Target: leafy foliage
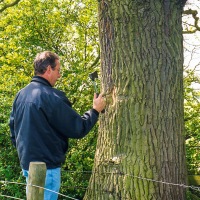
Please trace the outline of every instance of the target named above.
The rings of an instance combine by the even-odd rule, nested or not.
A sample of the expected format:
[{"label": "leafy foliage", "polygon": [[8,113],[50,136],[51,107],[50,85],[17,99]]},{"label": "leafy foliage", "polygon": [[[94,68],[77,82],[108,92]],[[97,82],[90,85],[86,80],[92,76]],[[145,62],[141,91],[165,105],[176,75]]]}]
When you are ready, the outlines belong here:
[{"label": "leafy foliage", "polygon": [[191,86],[193,82],[200,83],[200,78],[197,76],[195,76],[194,72],[188,70],[184,79],[185,87],[185,103],[184,107],[185,113],[185,123],[186,141],[187,165],[189,174],[199,174],[200,176],[200,167],[199,169],[200,157],[199,153],[200,145],[200,116],[200,91],[193,89]]},{"label": "leafy foliage", "polygon": [[[9,135],[8,121],[11,110],[12,103],[17,92],[23,87],[30,82],[33,72],[32,63],[36,53],[46,50],[50,50],[55,52],[60,56],[62,63],[62,77],[56,87],[64,91],[73,104],[73,107],[81,114],[91,107],[93,96],[93,86],[87,75],[98,68],[99,55],[98,36],[96,17],[96,2],[90,1],[75,2],[68,0],[43,1],[37,0],[25,0],[20,2],[17,6],[6,9],[1,15],[0,30],[0,73],[1,77],[0,84],[0,90],[1,94],[0,99],[1,103],[0,124],[0,139],[1,151],[0,174],[1,180],[20,181],[26,182],[20,173],[20,168],[16,151],[10,142]],[[81,140],[70,140],[70,147],[64,167],[65,170],[91,170],[95,148],[97,130],[97,126],[87,137]],[[61,192],[81,197],[85,191],[75,189],[81,184],[87,185],[88,177],[83,182],[81,175],[79,178],[63,173],[63,186]],[[18,189],[18,185],[1,185],[1,193],[12,196],[24,198],[25,194],[25,188]],[[64,188],[65,184],[70,184],[71,192],[68,192],[68,188]]]}]

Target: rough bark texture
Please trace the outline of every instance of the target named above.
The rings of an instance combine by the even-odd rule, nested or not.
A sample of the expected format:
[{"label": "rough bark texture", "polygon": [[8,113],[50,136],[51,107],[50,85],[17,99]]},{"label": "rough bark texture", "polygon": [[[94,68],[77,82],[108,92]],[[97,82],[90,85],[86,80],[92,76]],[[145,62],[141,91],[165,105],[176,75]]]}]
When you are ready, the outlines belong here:
[{"label": "rough bark texture", "polygon": [[106,96],[109,103],[105,113],[101,115],[98,141],[93,171],[88,189],[85,196],[85,200],[126,200],[185,200],[185,190],[183,187],[139,178],[141,177],[176,184],[185,184],[186,176],[185,164],[183,108],[183,57],[182,34],[181,17],[182,9],[178,2],[174,0],[106,0],[99,1],[99,25],[101,49],[102,87],[103,91],[112,91],[111,95]]}]

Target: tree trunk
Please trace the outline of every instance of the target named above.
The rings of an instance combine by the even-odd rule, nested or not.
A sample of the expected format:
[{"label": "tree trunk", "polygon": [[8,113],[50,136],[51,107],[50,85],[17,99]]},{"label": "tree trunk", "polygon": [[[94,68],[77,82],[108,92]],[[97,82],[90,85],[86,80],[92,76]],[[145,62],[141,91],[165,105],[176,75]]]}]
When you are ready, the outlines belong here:
[{"label": "tree trunk", "polygon": [[183,67],[182,24],[181,20],[182,14],[182,8],[177,0],[126,0],[122,1],[110,0],[101,0],[99,3],[99,28],[101,51],[102,89],[107,92],[111,91],[111,94],[107,96],[108,103],[106,111],[100,118],[100,127],[94,166],[88,189],[85,196],[84,200],[155,200],[185,200],[185,189],[180,185],[177,186],[172,184],[185,184],[186,177],[184,139],[183,102]]}]

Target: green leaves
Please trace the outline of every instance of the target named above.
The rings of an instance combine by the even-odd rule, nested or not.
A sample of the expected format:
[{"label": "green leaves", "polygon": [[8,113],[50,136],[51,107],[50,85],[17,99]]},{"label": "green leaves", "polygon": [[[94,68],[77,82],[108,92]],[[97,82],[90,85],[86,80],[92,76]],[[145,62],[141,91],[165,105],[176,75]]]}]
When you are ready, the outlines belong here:
[{"label": "green leaves", "polygon": [[199,152],[200,146],[200,98],[200,91],[196,90],[191,86],[193,82],[200,83],[200,81],[199,77],[194,74],[194,72],[190,71],[185,71],[187,72],[184,79],[185,91],[185,101],[184,105],[185,117],[185,127],[186,147],[186,151],[187,163],[188,173],[191,174],[200,174],[199,163],[200,165],[200,156]]},{"label": "green leaves", "polygon": [[[17,92],[22,88],[29,83],[33,74],[33,60],[37,53],[46,50],[54,51],[60,56],[62,65],[62,77],[55,86],[59,89],[64,91],[72,102],[74,108],[81,114],[92,107],[93,93],[93,86],[88,77],[89,73],[95,70],[99,67],[99,54],[96,1],[88,0],[84,0],[80,2],[68,0],[43,1],[37,0],[23,0],[19,4],[5,10],[1,13],[0,30],[0,94],[1,108],[0,119],[0,136],[1,160],[0,164],[1,170],[1,179],[7,178],[16,181],[20,173],[20,168],[16,151],[12,146],[9,137],[10,134],[8,125],[8,121],[11,110],[12,103]],[[81,170],[84,169],[91,170],[94,156],[96,139],[97,128],[94,128],[92,132],[85,138],[81,140],[70,140],[70,150],[67,155],[67,159],[64,165],[65,169]],[[20,197],[19,193],[13,185],[13,192],[10,186],[6,186],[2,188],[2,193],[15,196]],[[80,175],[80,180],[76,177],[72,177],[73,181],[69,183],[73,186],[80,185],[82,175]],[[63,174],[63,180],[68,184],[69,177]],[[80,189],[76,195],[83,195],[84,191]],[[14,166],[9,170],[10,174],[7,173],[7,166]],[[64,188],[61,192],[67,193],[68,188]],[[88,176],[83,183],[87,185]],[[74,187],[71,192],[74,193]],[[21,194],[22,199],[24,194]]]}]

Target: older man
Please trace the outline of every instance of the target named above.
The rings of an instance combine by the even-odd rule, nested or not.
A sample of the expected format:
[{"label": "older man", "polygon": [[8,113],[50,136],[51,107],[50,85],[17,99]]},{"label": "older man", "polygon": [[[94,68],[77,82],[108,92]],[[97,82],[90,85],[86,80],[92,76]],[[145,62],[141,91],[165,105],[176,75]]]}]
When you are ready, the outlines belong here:
[{"label": "older man", "polygon": [[[10,121],[11,139],[14,145],[16,146],[23,173],[27,181],[28,177],[29,163],[35,161],[46,162],[47,170],[45,187],[58,193],[60,186],[60,173],[61,165],[65,160],[65,154],[68,148],[68,138],[81,138],[88,134],[97,121],[99,113],[105,108],[105,102],[101,94],[98,97],[94,94],[93,107],[82,116],[81,116],[72,109],[70,102],[63,92],[53,88],[57,80],[61,77],[60,70],[60,61],[58,55],[48,50],[37,55],[34,61],[34,71],[35,75],[29,84],[24,88],[18,92],[15,99],[10,117]],[[45,200],[56,200],[59,196],[55,193],[45,190]]]}]

